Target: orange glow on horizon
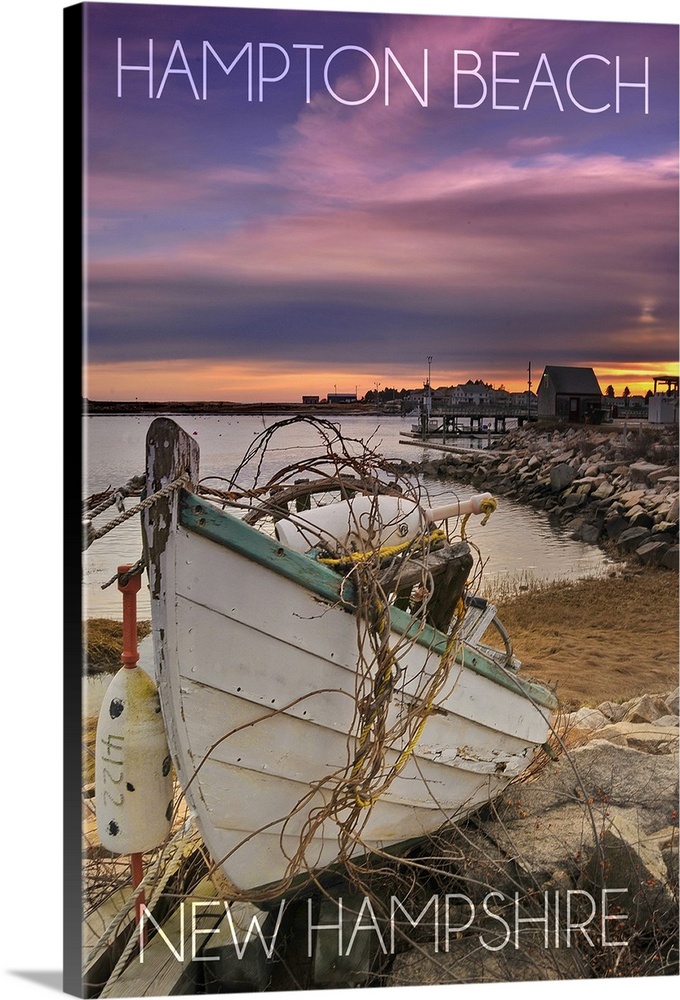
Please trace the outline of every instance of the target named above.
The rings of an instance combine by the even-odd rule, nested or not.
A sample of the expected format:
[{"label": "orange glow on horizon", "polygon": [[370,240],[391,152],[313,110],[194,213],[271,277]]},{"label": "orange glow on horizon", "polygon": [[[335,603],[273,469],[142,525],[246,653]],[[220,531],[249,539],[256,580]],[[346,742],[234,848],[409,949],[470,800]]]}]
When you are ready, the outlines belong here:
[{"label": "orange glow on horizon", "polygon": [[[300,402],[303,395],[318,395],[322,400],[330,392],[356,392],[360,399],[375,388],[420,389],[427,380],[427,361],[419,372],[417,365],[392,366],[389,371],[358,370],[347,365],[339,365],[334,369],[288,363],[285,370],[281,361],[204,362],[191,359],[115,363],[89,366],[86,372],[84,395],[91,400],[128,401],[166,401]],[[584,364],[577,367],[593,367],[603,394],[610,383],[613,387],[619,397],[627,385],[632,395],[645,395],[653,386],[654,376],[678,376],[678,363],[641,363],[611,367]],[[482,378],[497,388],[502,385],[510,391],[525,391],[528,383],[528,370],[512,375],[490,369],[486,371],[439,371],[434,360],[431,373],[433,388]],[[536,391],[544,366],[532,366],[532,391]]]},{"label": "orange glow on horizon", "polygon": [[599,366],[593,366],[603,394],[609,384],[613,385],[616,396],[621,396],[625,388],[629,388],[632,395],[646,395],[648,391],[654,388],[654,377],[662,376],[678,377],[678,367],[677,363],[662,363],[655,366],[645,363],[634,364],[607,369]]}]

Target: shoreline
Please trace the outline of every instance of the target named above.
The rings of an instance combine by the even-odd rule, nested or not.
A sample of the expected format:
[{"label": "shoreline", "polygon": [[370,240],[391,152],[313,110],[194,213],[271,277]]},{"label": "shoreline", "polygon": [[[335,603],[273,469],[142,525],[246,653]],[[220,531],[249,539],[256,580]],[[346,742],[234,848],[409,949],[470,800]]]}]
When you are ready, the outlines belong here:
[{"label": "shoreline", "polygon": [[640,427],[552,425],[546,422],[511,431],[496,440],[494,450],[434,446],[437,451],[447,448],[446,452],[419,462],[399,461],[400,468],[411,473],[463,482],[542,510],[572,531],[572,538],[599,546],[624,559],[677,572],[679,561],[678,531],[679,513],[678,427],[673,425],[651,425]]},{"label": "shoreline", "polygon": [[240,416],[279,415],[283,416],[304,415],[322,417],[326,415],[352,415],[390,417],[402,418],[409,415],[384,409],[371,403],[331,403],[305,404],[301,402],[268,402],[246,403],[226,401],[168,401],[164,402],[152,401],[119,403],[115,401],[83,401],[82,416],[118,415],[122,416],[143,414],[152,415],[184,414],[189,415],[233,415]]}]

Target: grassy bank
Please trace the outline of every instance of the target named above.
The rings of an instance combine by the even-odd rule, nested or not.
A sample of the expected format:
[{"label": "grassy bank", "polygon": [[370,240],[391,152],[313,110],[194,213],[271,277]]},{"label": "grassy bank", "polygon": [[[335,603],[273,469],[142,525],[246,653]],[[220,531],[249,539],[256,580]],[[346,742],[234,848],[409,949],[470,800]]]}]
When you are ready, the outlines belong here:
[{"label": "grassy bank", "polygon": [[555,686],[560,699],[570,710],[583,704],[596,705],[604,700],[623,701],[640,694],[663,692],[676,688],[678,681],[678,574],[651,568],[628,572],[618,577],[562,583],[536,588],[499,602],[499,616],[512,638],[516,654],[522,662],[524,672]]}]

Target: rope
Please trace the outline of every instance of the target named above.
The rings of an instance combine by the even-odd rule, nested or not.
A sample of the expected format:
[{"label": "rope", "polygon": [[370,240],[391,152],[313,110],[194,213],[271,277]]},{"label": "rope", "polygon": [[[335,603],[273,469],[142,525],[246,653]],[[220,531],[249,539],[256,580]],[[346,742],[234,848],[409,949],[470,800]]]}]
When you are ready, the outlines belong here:
[{"label": "rope", "polygon": [[[135,906],[135,901],[140,892],[150,889],[152,893],[146,908],[152,911],[169,880],[179,869],[187,858],[200,844],[200,840],[191,825],[191,821],[187,820],[174,834],[155,859],[148,867],[142,880],[110,922],[89,951],[84,962],[85,967],[92,963],[101,951],[119,931],[128,916]],[[137,941],[134,933],[130,940],[133,944]],[[117,969],[124,956],[121,956]],[[130,950],[128,946],[124,955]]]},{"label": "rope", "polygon": [[389,625],[389,612],[383,603],[377,600],[372,609],[375,622],[374,627],[380,641],[374,698],[362,711],[364,719],[359,738],[359,745],[350,775],[350,781],[355,787],[354,795],[356,802],[362,809],[372,804],[373,799],[366,789],[376,771],[377,755],[373,755],[373,765],[369,767],[369,773],[358,780],[369,751],[371,736],[375,729],[377,739],[373,741],[373,745],[382,744],[384,740],[387,711],[398,673],[394,656],[386,639]]},{"label": "rope", "polygon": [[85,502],[85,509],[83,512],[89,519],[93,519],[115,504],[122,513],[123,508],[122,504],[125,497],[134,494],[139,494],[144,484],[144,475],[138,475],[130,478],[126,484],[106,492],[105,498],[89,511],[87,509],[87,504],[96,500],[104,494],[99,494]]},{"label": "rope", "polygon": [[144,572],[146,565],[143,555],[130,569],[122,573],[117,573],[107,582],[101,585],[101,589],[106,589],[114,583],[118,583],[122,588],[128,583],[133,576],[140,575]]},{"label": "rope", "polygon": [[429,535],[415,543],[411,540],[391,546],[384,546],[377,550],[372,550],[352,552],[342,556],[333,558],[327,557],[319,558],[317,561],[326,565],[339,568],[364,563],[377,556],[380,560],[390,558],[404,551],[410,547],[414,551],[421,549],[436,542],[447,540],[447,533],[442,529],[434,529]]},{"label": "rope", "polygon": [[112,520],[100,529],[93,530],[89,520],[84,522],[84,530],[83,549],[88,548],[91,544],[133,516],[151,506],[159,499],[169,495],[189,482],[189,477],[185,473],[172,482]]},{"label": "rope", "polygon": [[[437,669],[433,675],[420,708],[409,712],[409,724],[420,716],[420,720],[394,765],[387,774],[380,787],[370,792],[357,789],[355,793],[355,802],[362,808],[367,808],[373,805],[403,769],[415,750],[428,719],[432,713],[435,701],[448,677],[460,644],[452,637],[440,659]],[[384,676],[378,692],[377,704],[372,709],[371,717],[366,723],[360,739],[366,742],[377,713],[374,709],[387,705],[388,682],[394,679],[390,676]],[[352,772],[353,778],[367,752],[362,741]],[[390,668],[394,663],[394,657],[390,654]],[[394,684],[389,685],[390,695]]]},{"label": "rope", "polygon": [[432,712],[435,699],[449,675],[451,665],[455,659],[455,654],[458,644],[450,640],[444,653],[441,657],[429,698],[427,702],[420,722],[415,733],[398,759],[394,769],[395,777],[403,768],[414,751],[416,746],[419,741],[428,718]]},{"label": "rope", "polygon": [[[497,510],[497,501],[492,497],[483,500],[480,504],[480,509],[485,515],[481,522],[481,526],[485,526],[491,516]],[[471,513],[467,513],[463,518],[461,525],[461,539],[466,541],[466,525],[471,516]]]}]

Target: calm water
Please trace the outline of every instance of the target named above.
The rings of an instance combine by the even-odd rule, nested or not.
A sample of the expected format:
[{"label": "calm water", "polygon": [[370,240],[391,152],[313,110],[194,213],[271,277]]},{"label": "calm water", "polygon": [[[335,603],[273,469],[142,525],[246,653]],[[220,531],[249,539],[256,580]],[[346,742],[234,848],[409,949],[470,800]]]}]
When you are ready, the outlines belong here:
[{"label": "calm water", "polygon": [[[501,497],[497,511],[484,528],[475,517],[468,522],[468,538],[478,546],[485,564],[483,576],[487,590],[505,579],[514,584],[525,579],[566,580],[601,575],[613,565],[598,548],[570,540],[568,533],[552,527],[545,515]],[[146,430],[154,417],[146,416],[98,416],[85,418],[85,444],[83,497],[126,482],[131,476],[143,473]],[[176,422],[197,439],[201,454],[201,478],[213,476],[229,477],[259,433],[282,418],[269,416],[176,416]],[[85,552],[83,566],[85,615],[121,618],[121,598],[115,585],[101,589],[121,564],[136,562],[142,553],[139,520],[137,515],[96,542]],[[411,429],[412,417],[369,418],[348,416],[337,421],[345,438],[368,442],[372,448],[387,458],[405,458],[412,461],[441,454],[420,446],[400,444],[400,436]],[[265,480],[278,469],[299,460],[324,454],[318,435],[305,425],[297,424],[276,433],[275,446],[268,449],[261,473]],[[447,490],[464,497],[478,491],[467,485],[424,481],[433,502]],[[148,595],[143,587],[138,599],[139,617],[149,617]],[[118,514],[115,508],[95,520],[98,527]],[[468,441],[472,447],[486,447],[485,438]],[[128,508],[137,502],[133,497],[125,503]],[[240,485],[246,484],[247,476],[241,476]]]}]

